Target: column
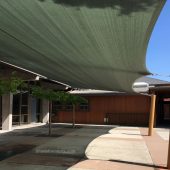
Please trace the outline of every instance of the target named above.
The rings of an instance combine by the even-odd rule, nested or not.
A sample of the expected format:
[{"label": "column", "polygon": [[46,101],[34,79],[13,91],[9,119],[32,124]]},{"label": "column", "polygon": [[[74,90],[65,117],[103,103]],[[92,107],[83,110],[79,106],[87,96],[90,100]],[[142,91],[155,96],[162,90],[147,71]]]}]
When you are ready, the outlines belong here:
[{"label": "column", "polygon": [[49,123],[49,101],[45,99],[42,99],[42,122],[45,123]]},{"label": "column", "polygon": [[7,94],[4,94],[2,97],[2,130],[11,130],[12,128],[12,115],[13,99],[13,94],[11,93]]},{"label": "column", "polygon": [[36,106],[37,108],[36,104],[37,100],[35,97],[32,97],[32,116],[31,114],[32,119],[31,119],[33,124],[33,122],[36,123],[37,121],[37,116],[36,118],[37,113],[36,112]]},{"label": "column", "polygon": [[32,96],[30,95],[28,95],[28,123],[31,123],[32,121]]},{"label": "column", "polygon": [[157,95],[152,94],[151,97],[150,112],[149,125],[148,136],[152,136],[154,124],[155,110],[156,96]]}]

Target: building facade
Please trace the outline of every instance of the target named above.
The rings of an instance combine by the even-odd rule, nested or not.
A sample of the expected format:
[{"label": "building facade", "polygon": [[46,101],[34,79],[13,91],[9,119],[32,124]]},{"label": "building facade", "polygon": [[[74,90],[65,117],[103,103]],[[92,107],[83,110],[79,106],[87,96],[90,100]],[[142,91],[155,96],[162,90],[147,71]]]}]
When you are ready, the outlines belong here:
[{"label": "building facade", "polygon": [[[88,104],[81,104],[76,107],[75,119],[76,123],[81,124],[81,123],[86,124],[104,124],[121,125],[148,126],[150,111],[151,99],[150,95],[155,93],[156,97],[155,120],[155,126],[166,126],[170,124],[170,83],[168,82],[159,80],[153,78],[145,77],[136,81],[143,82],[148,83],[149,87],[149,91],[144,94],[131,94],[112,92],[97,92],[87,90],[86,92],[80,90],[77,94],[80,95],[88,100]],[[70,104],[62,105],[58,103],[53,102],[53,116],[52,121],[58,123],[56,122],[63,123],[72,123],[72,107]]]},{"label": "building facade", "polygon": [[[94,95],[89,94],[84,96],[88,101],[88,103],[83,103],[79,105],[76,106],[75,118],[75,122],[79,124],[99,124],[126,125],[133,125],[144,126],[148,124],[149,117],[150,103],[150,99],[148,96],[140,95],[118,95],[112,94]],[[53,115],[52,120],[53,122],[66,123],[71,123],[72,121],[72,106],[70,105],[61,105],[55,102],[53,102]]]},{"label": "building facade", "polygon": [[[49,119],[49,101],[48,101],[44,99],[41,100],[36,98],[31,95],[30,91],[22,91],[18,89],[16,94],[13,94],[9,92],[8,94],[3,94],[0,98],[0,129],[5,130],[11,130],[12,126],[26,124],[37,122],[48,123]],[[19,77],[20,78],[30,85],[34,85],[36,84],[44,88],[58,90],[64,90],[65,86],[61,84],[47,79],[41,78],[38,80],[36,80],[37,75],[20,69],[3,63],[0,63],[0,79],[7,80],[11,77],[11,76],[15,71],[15,76]]]},{"label": "building facade", "polygon": [[[86,98],[88,102],[86,103],[81,103],[76,106],[75,119],[75,123],[80,124],[123,125],[143,126],[147,126],[149,121],[150,107],[151,99],[149,94],[156,94],[156,107],[155,126],[166,125],[170,124],[170,83],[150,78],[145,78],[137,81],[141,82],[145,82],[149,84],[149,92],[144,94],[131,94],[115,92],[88,90],[78,90],[78,94],[73,91],[73,94],[76,94]],[[48,123],[49,119],[49,101],[37,99],[31,95],[28,91],[18,91],[18,94],[11,94],[11,93],[0,96],[0,129],[6,130],[10,130],[12,126],[32,123],[33,122],[39,122]],[[73,121],[72,114],[73,110],[73,106],[69,103],[63,104],[56,102],[52,102],[52,123],[72,123]],[[0,65],[1,73],[1,77],[8,78],[13,71],[17,71],[17,75],[25,80],[35,84],[35,80],[36,75],[25,71],[19,70],[15,68],[5,65]],[[48,89],[65,90],[65,86],[49,80],[47,79],[40,79],[37,83],[42,86]]]}]

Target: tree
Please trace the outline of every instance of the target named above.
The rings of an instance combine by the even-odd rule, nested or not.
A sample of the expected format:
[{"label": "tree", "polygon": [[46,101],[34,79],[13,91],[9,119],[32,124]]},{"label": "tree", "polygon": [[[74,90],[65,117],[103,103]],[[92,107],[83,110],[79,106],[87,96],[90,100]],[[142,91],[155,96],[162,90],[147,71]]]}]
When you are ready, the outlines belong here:
[{"label": "tree", "polygon": [[52,106],[52,101],[59,101],[61,100],[61,96],[63,96],[63,92],[55,92],[54,90],[50,89],[45,89],[39,86],[32,86],[31,88],[32,94],[34,97],[42,99],[46,99],[49,100],[50,104],[49,102],[49,109],[50,107],[49,112],[49,137],[51,134],[51,122]]},{"label": "tree", "polygon": [[33,86],[32,88],[31,86],[32,95],[38,98],[42,99],[46,99],[50,101],[50,105],[49,120],[49,135],[51,135],[51,122],[52,106],[52,101],[57,101],[64,104],[69,103],[71,103],[73,107],[72,118],[72,124],[74,128],[75,126],[75,116],[76,108],[77,104],[84,103],[88,102],[87,101],[86,99],[80,96],[74,95],[67,92],[61,91],[55,91],[51,89],[44,89],[41,87],[37,86]]},{"label": "tree", "polygon": [[15,75],[15,73],[14,71],[9,79],[0,79],[0,96],[2,96],[4,94],[10,93],[10,92],[14,94],[19,90],[19,91],[24,90],[30,90],[33,96],[37,98],[50,100],[49,101],[50,103],[49,122],[49,135],[51,135],[51,123],[52,105],[52,101],[57,101],[64,104],[69,103],[71,103],[73,107],[72,118],[73,127],[75,127],[75,117],[76,105],[82,103],[82,102],[85,103],[88,101],[86,99],[80,96],[74,95],[67,92],[61,91],[55,91],[51,89],[46,89],[36,85],[32,86],[27,86],[29,85],[25,83],[23,79],[20,78]]},{"label": "tree", "polygon": [[0,96],[2,96],[4,94],[10,93],[10,92],[14,94],[17,93],[18,88],[22,86],[23,88],[25,85],[24,80],[23,80],[20,78],[15,76],[15,73],[12,73],[11,77],[9,79],[5,79],[1,78],[0,81]]},{"label": "tree", "polygon": [[75,120],[76,106],[81,103],[87,103],[87,99],[86,99],[82,97],[77,95],[69,94],[67,92],[66,100],[67,102],[72,104],[73,108],[72,117],[72,126],[74,129],[75,125]]}]

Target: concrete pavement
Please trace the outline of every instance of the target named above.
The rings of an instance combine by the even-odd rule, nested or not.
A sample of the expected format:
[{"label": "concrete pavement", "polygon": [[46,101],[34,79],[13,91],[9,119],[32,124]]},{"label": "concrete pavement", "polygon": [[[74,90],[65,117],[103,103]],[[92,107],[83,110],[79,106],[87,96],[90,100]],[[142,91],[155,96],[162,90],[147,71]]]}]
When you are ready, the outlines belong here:
[{"label": "concrete pavement", "polygon": [[160,169],[166,167],[166,162],[168,142],[169,129],[155,129],[153,137],[147,137],[147,128],[113,126],[86,126],[80,125],[73,129],[68,125],[57,124],[53,125],[52,136],[48,137],[48,127],[44,124],[36,124],[16,128],[12,131],[7,133],[0,133],[0,169],[6,170],[10,169],[17,170],[23,169],[30,170],[47,169],[51,170],[55,169],[62,170],[66,169],[73,170],[112,170],[127,169],[142,170]]}]

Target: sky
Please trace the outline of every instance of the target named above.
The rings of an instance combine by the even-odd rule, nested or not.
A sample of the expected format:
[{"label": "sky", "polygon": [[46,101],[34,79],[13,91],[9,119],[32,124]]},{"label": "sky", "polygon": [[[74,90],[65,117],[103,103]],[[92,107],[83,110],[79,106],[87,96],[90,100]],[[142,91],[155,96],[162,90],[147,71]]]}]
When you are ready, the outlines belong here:
[{"label": "sky", "polygon": [[154,78],[159,78],[157,79],[165,80],[170,82],[170,0],[167,0],[167,1],[157,21],[151,36],[151,38],[149,42],[148,49],[147,48],[146,64],[148,69],[151,73],[161,75],[159,76],[154,76]]}]

